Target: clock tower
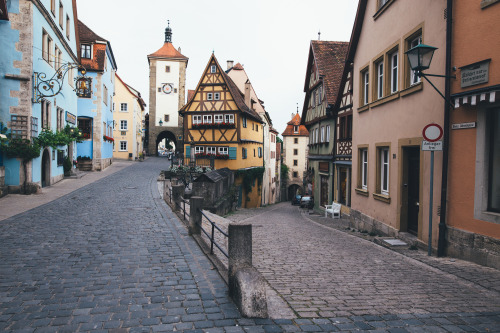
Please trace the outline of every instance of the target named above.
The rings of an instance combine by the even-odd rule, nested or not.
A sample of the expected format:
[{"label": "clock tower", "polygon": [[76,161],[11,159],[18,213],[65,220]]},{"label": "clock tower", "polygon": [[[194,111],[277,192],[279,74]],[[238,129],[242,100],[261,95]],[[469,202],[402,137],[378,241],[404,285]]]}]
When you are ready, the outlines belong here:
[{"label": "clock tower", "polygon": [[157,145],[163,140],[166,139],[174,143],[177,151],[182,152],[183,146],[182,119],[177,112],[185,105],[185,93],[186,71],[188,62],[188,58],[181,54],[180,49],[175,49],[172,43],[172,30],[168,21],[168,25],[165,31],[165,41],[163,46],[157,51],[148,55],[150,84],[149,105],[149,117],[147,131],[147,153],[150,155],[157,155]]}]

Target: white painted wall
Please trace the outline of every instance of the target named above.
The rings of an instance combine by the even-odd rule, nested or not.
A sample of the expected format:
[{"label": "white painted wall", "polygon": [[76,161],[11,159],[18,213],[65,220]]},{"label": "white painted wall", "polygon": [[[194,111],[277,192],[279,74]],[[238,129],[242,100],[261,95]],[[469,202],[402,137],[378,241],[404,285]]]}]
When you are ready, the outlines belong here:
[{"label": "white painted wall", "polygon": [[[159,127],[159,120],[163,120],[163,126],[177,127],[179,118],[178,109],[180,86],[180,63],[173,61],[158,60],[156,68],[156,80],[157,84],[156,91],[156,114],[155,125]],[[165,83],[173,84],[174,90],[169,94],[167,94],[162,91],[158,93],[158,88],[162,88]],[[170,119],[167,124],[164,116],[168,114]],[[170,66],[170,72],[166,72],[166,66]],[[174,92],[176,88],[178,92]]]}]

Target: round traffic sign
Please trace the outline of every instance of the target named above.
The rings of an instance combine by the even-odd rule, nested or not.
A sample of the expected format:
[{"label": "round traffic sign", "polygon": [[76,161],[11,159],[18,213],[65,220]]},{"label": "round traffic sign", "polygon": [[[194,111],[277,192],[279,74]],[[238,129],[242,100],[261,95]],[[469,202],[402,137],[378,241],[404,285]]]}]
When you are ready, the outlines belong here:
[{"label": "round traffic sign", "polygon": [[431,142],[435,142],[441,139],[441,138],[443,134],[443,130],[441,126],[437,124],[429,124],[424,127],[422,134],[425,140]]}]

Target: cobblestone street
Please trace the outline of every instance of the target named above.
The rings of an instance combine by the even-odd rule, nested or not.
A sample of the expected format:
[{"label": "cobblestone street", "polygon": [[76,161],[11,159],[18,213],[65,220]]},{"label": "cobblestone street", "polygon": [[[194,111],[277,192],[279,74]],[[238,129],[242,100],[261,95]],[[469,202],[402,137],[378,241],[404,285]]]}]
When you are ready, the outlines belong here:
[{"label": "cobblestone street", "polygon": [[[386,249],[360,238],[317,223],[287,202],[254,210],[242,210],[228,217],[236,221],[253,224],[254,263],[270,284],[297,314],[299,318],[269,319],[244,319],[228,296],[227,286],[193,239],[189,237],[185,226],[162,200],[158,191],[157,178],[161,170],[167,167],[165,158],[148,158],[144,163],[135,163],[50,202],[25,212],[0,221],[0,330],[8,332],[172,332],[325,332],[369,330],[377,332],[423,332],[500,331],[500,296],[498,290],[499,272],[459,261],[446,265],[436,262],[432,265]],[[36,194],[26,199],[36,200]],[[0,199],[0,211],[4,201]]]}]

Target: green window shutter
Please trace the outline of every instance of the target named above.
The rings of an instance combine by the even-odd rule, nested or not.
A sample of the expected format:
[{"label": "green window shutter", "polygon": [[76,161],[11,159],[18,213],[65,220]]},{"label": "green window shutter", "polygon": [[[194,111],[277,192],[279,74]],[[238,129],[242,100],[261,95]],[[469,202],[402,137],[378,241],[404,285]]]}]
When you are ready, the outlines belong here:
[{"label": "green window shutter", "polygon": [[190,146],[186,146],[185,149],[185,157],[190,157]]},{"label": "green window shutter", "polygon": [[236,147],[229,147],[229,159],[234,160],[236,159],[237,149]]}]

